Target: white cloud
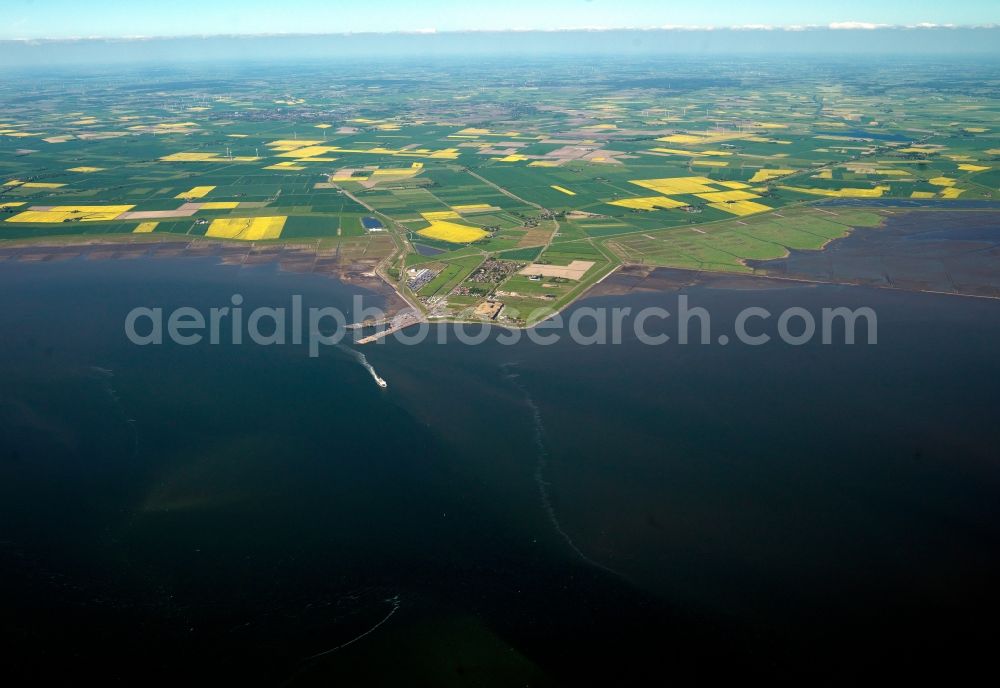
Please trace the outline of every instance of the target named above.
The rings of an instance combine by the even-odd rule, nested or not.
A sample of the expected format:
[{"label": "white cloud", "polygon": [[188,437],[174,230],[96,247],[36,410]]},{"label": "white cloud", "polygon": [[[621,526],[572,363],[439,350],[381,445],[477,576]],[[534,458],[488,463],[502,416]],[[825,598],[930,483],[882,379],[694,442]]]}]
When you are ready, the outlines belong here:
[{"label": "white cloud", "polygon": [[658,29],[672,31],[711,31],[715,29],[715,26],[687,25],[671,25],[663,25],[656,27]]},{"label": "white cloud", "polygon": [[884,30],[889,31],[912,30],[943,31],[959,29],[986,30],[1000,30],[999,24],[961,25],[924,22],[908,25],[847,21],[821,25],[811,24],[791,25],[750,24],[725,26],[697,25],[619,26],[570,26],[540,30],[528,27],[523,27],[453,30],[438,30],[433,27],[406,31],[370,32],[317,32],[301,33],[297,32],[265,33],[212,33],[160,36],[147,35],[119,36],[84,36],[60,37],[0,36],[0,43],[9,42],[35,43],[69,41],[135,41],[225,37],[230,38],[250,38],[268,36],[284,37],[307,36],[380,35],[397,35],[412,34],[435,35],[492,33],[528,33],[607,32],[611,31],[632,32],[668,31],[685,32],[739,31],[748,32],[800,32],[842,30]]},{"label": "white cloud", "polygon": [[956,25],[948,23],[942,24],[927,22],[922,22],[912,25],[907,25],[903,28],[912,29],[936,29],[940,28],[947,29],[956,28]]},{"label": "white cloud", "polygon": [[873,30],[892,27],[888,24],[853,21],[846,21],[844,22],[834,22],[829,24],[828,28],[832,30]]}]

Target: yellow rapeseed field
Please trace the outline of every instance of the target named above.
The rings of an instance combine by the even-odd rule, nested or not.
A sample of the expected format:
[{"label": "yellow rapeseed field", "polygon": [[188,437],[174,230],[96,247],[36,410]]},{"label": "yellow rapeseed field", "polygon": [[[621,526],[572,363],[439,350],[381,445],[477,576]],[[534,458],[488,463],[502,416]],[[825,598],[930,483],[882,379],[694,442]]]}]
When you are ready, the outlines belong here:
[{"label": "yellow rapeseed field", "polygon": [[929,179],[929,183],[938,186],[947,187],[954,186],[956,182],[953,179],[943,176],[933,178]]},{"label": "yellow rapeseed field", "polygon": [[468,243],[486,237],[488,233],[481,229],[442,220],[435,220],[430,222],[430,226],[416,232],[423,236],[452,243]]},{"label": "yellow rapeseed field", "polygon": [[711,186],[715,182],[709,178],[698,176],[682,177],[637,180],[633,180],[629,182],[665,195],[708,193],[715,191]]},{"label": "yellow rapeseed field", "polygon": [[789,169],[769,169],[763,168],[758,170],[750,180],[750,183],[766,182],[774,178],[792,174],[797,170]]},{"label": "yellow rapeseed field", "polygon": [[609,204],[626,208],[650,211],[654,210],[658,208],[667,209],[681,207],[687,204],[664,196],[652,196],[650,197],[642,197],[622,199],[614,201],[610,201]]},{"label": "yellow rapeseed field", "polygon": [[779,188],[806,194],[840,198],[877,198],[882,196],[887,191],[891,188],[887,186],[877,186],[873,188],[853,188],[831,189],[811,188],[787,186],[780,186]]},{"label": "yellow rapeseed field", "polygon": [[4,186],[18,186],[22,188],[49,189],[59,188],[67,185],[63,183],[26,182],[15,179],[4,183]]},{"label": "yellow rapeseed field", "polygon": [[494,210],[498,210],[498,208],[488,203],[482,203],[478,204],[455,205],[450,207],[458,213],[467,214],[482,212],[489,212]]},{"label": "yellow rapeseed field", "polygon": [[687,144],[694,144],[706,141],[705,137],[685,134],[675,134],[659,138],[656,140],[670,143]]},{"label": "yellow rapeseed field", "polygon": [[279,238],[287,218],[283,216],[273,216],[269,217],[237,218],[222,218],[214,220],[210,225],[206,235],[207,237],[247,240],[266,240]]},{"label": "yellow rapeseed field", "polygon": [[216,161],[221,159],[217,153],[183,152],[178,152],[158,158],[162,161],[167,162],[197,162]]},{"label": "yellow rapeseed field", "polygon": [[709,203],[710,207],[739,216],[743,216],[773,210],[770,207],[750,200],[740,200],[735,202],[725,203]]},{"label": "yellow rapeseed field", "polygon": [[60,223],[68,221],[81,221],[85,222],[108,221],[113,220],[123,213],[132,209],[134,205],[95,206],[71,205],[64,206],[53,206],[47,210],[32,210],[24,211],[8,219],[7,222],[34,223]]},{"label": "yellow rapeseed field", "polygon": [[461,219],[459,213],[453,210],[449,210],[447,211],[431,211],[420,213],[423,218],[429,222],[433,222],[437,220]]},{"label": "yellow rapeseed field", "polygon": [[290,158],[310,158],[318,156],[322,156],[335,151],[334,147],[315,145],[317,146],[294,147],[284,152],[279,153],[277,157]]},{"label": "yellow rapeseed field", "polygon": [[735,201],[757,199],[758,195],[741,190],[724,191],[696,194],[698,198],[715,203],[730,202]]},{"label": "yellow rapeseed field", "polygon": [[217,187],[213,186],[196,186],[189,190],[176,195],[175,198],[188,200],[192,199],[201,198],[205,196]]},{"label": "yellow rapeseed field", "polygon": [[731,156],[733,152],[716,150],[698,151],[694,151],[660,147],[649,149],[653,152],[676,155],[690,157],[715,156]]}]

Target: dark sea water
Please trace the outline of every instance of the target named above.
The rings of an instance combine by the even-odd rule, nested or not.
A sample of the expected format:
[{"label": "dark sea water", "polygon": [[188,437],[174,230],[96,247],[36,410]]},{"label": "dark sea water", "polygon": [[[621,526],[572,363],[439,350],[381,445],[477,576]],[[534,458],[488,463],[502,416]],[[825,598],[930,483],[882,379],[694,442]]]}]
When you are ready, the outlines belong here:
[{"label": "dark sea water", "polygon": [[[467,686],[688,684],[763,677],[779,684],[864,683],[878,678],[955,677],[991,663],[992,626],[1000,607],[1000,356],[1000,301],[858,287],[769,285],[759,282],[688,287],[691,304],[706,307],[723,330],[742,307],[871,306],[878,313],[878,345],[642,345],[629,335],[622,345],[448,344],[387,342],[359,348],[390,386],[381,390],[350,352],[329,347],[313,360],[303,346],[133,346],[122,332],[125,315],[135,305],[221,307],[238,291],[246,305],[287,306],[293,293],[311,304],[351,308],[352,289],[328,278],[280,273],[272,266],[240,268],[187,258],[0,264],[0,594],[6,676],[39,680],[97,676],[106,684],[383,685]],[[576,307],[659,305],[675,311],[676,292],[592,298]]]},{"label": "dark sea water", "polygon": [[769,261],[748,261],[749,265],[773,275],[826,282],[859,284],[919,291],[932,291],[980,296],[1000,297],[1000,213],[989,211],[976,212],[939,210],[895,212],[886,217],[882,227],[855,229],[848,237],[835,241],[822,251],[795,250],[786,257]]}]

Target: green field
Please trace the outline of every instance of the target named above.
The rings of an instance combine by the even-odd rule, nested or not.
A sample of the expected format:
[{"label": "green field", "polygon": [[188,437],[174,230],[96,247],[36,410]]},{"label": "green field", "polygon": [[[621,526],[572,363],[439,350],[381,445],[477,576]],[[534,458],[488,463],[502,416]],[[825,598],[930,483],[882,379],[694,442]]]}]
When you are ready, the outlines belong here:
[{"label": "green field", "polygon": [[[504,299],[514,310],[565,305],[622,262],[705,270],[748,272],[746,261],[779,258],[791,250],[819,250],[854,227],[878,224],[879,211],[817,205],[836,197],[947,207],[949,203],[991,199],[1000,185],[1000,108],[984,69],[976,66],[933,83],[905,70],[895,70],[892,86],[873,86],[872,76],[757,64],[752,73],[728,65],[690,66],[693,75],[730,77],[741,85],[692,87],[680,93],[658,87],[622,89],[618,79],[656,74],[656,63],[604,65],[593,82],[576,83],[568,66],[552,65],[550,79],[569,78],[565,87],[546,89],[530,71],[513,81],[478,90],[473,81],[429,68],[402,70],[435,99],[379,86],[332,91],[322,77],[310,72],[279,83],[224,74],[209,82],[147,74],[92,90],[84,102],[54,83],[13,77],[0,85],[7,106],[0,116],[0,242],[182,239],[186,241],[329,243],[379,236],[378,266],[417,307],[459,317],[487,297]],[[539,284],[519,275],[471,294],[464,282],[478,264],[490,257],[564,265],[576,259],[595,263],[580,281]],[[479,229],[486,233],[468,245],[420,235],[436,221]],[[406,267],[441,264],[441,273],[413,295],[402,280]],[[227,233],[225,220],[240,219],[248,231]],[[366,218],[376,218],[383,226],[373,232]]]},{"label": "green field", "polygon": [[853,227],[876,227],[883,217],[879,212],[853,209],[804,207],[744,220],[733,220],[697,227],[672,229],[621,238],[607,243],[624,261],[668,267],[705,270],[753,272],[744,261],[782,258],[791,250],[820,250],[831,240],[846,236]]}]

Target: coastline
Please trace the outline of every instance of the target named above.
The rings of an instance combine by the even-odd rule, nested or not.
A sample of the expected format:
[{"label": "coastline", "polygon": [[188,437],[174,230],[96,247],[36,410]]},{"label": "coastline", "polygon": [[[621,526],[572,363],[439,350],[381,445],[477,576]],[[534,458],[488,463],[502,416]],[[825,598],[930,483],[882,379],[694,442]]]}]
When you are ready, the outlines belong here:
[{"label": "coastline", "polygon": [[8,260],[23,262],[51,262],[75,259],[96,260],[122,260],[146,258],[162,259],[177,258],[215,258],[220,265],[246,266],[277,264],[279,270],[292,273],[320,275],[335,279],[345,284],[354,285],[375,293],[384,299],[386,315],[392,316],[409,307],[408,303],[393,286],[376,272],[376,260],[358,260],[347,262],[339,259],[336,249],[326,249],[314,244],[289,242],[264,244],[211,240],[179,241],[173,238],[156,239],[142,238],[125,235],[126,239],[121,241],[107,241],[105,237],[85,241],[54,244],[35,242],[14,242],[0,245],[0,264]]},{"label": "coastline", "polygon": [[[156,237],[136,235],[73,237],[71,241],[53,242],[50,237],[0,243],[0,261],[49,262],[73,259],[102,260],[192,257],[217,259],[219,264],[243,266],[277,264],[279,271],[324,275],[378,294],[384,299],[386,317],[392,318],[406,312],[419,314],[407,326],[423,322],[434,324],[488,324],[512,330],[530,329],[587,298],[628,294],[635,291],[672,291],[697,284],[725,281],[743,288],[785,285],[836,284],[1000,300],[1000,286],[980,286],[978,290],[933,288],[919,284],[899,284],[888,275],[822,276],[797,273],[787,265],[794,258],[823,255],[832,261],[833,249],[853,239],[862,242],[879,233],[884,235],[891,218],[942,212],[946,209],[902,207],[903,215],[887,215],[878,227],[855,227],[843,237],[830,238],[820,249],[794,250],[782,258],[744,263],[751,272],[719,271],[621,261],[552,309],[542,318],[521,324],[465,318],[429,316],[405,289],[390,279],[384,268],[399,256],[397,252],[380,259],[344,260],[336,247],[324,247],[322,242],[240,242],[208,239],[180,240],[174,237]],[[980,207],[953,209],[953,212],[980,214],[984,210],[997,211]],[[905,242],[908,234],[898,233],[890,241]]]}]

